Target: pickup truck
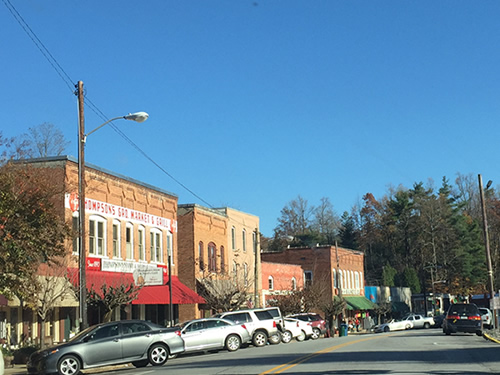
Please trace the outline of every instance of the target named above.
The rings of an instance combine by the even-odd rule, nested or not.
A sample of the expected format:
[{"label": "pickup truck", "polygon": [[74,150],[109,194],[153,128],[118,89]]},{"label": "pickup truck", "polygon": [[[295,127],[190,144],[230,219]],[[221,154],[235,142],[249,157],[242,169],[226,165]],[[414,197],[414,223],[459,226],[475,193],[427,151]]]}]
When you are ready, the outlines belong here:
[{"label": "pickup truck", "polygon": [[409,321],[413,324],[413,328],[430,328],[430,327],[435,325],[435,323],[433,317],[425,317],[421,315],[417,314],[409,314],[409,315],[404,316],[403,321]]}]

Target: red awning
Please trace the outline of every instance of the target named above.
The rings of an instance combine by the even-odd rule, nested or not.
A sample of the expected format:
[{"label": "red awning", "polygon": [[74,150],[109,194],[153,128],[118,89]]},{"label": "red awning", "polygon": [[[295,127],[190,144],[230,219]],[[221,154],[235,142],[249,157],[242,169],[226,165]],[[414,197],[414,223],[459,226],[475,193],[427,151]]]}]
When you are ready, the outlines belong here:
[{"label": "red awning", "polygon": [[[134,284],[133,275],[129,273],[123,273],[86,270],[86,281],[87,289],[94,289],[97,293],[105,283],[108,286],[116,287],[123,284]],[[144,286],[139,292],[137,299],[132,302],[132,304],[170,304],[168,279],[167,277],[165,285]],[[185,285],[181,283],[177,276],[172,276],[172,304],[186,304],[205,303],[205,300],[194,291]],[[70,268],[68,271],[68,276],[74,285],[79,285],[78,278],[79,274],[78,269]]]}]

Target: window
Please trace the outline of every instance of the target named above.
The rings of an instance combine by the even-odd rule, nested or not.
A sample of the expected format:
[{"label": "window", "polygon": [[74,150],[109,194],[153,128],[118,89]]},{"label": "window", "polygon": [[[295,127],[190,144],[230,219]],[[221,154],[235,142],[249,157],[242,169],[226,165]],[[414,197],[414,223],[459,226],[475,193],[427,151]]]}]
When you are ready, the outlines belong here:
[{"label": "window", "polygon": [[78,255],[79,251],[79,239],[80,239],[79,235],[80,231],[79,224],[79,220],[77,215],[73,215],[72,220],[72,225],[73,233],[75,233],[75,235],[73,239],[73,253]]},{"label": "window", "polygon": [[234,278],[237,278],[238,274],[237,267],[238,266],[236,262],[237,261],[233,261],[233,274]]},{"label": "window", "polygon": [[113,228],[112,232],[113,238],[113,257],[118,258],[116,257],[120,257],[120,222],[117,220],[113,220]]},{"label": "window", "polygon": [[341,289],[343,289],[344,285],[343,277],[343,273],[342,270],[339,270],[339,277],[338,275],[339,281],[339,286],[337,286]]},{"label": "window", "polygon": [[244,286],[247,287],[248,285],[248,267],[247,263],[244,263]]},{"label": "window", "polygon": [[[172,233],[168,231],[167,232],[167,255],[170,255],[170,262],[172,265],[173,261],[173,257],[172,244]],[[163,260],[163,254],[162,256],[162,262]]]},{"label": "window", "polygon": [[133,240],[133,226],[131,223],[127,223],[126,226],[126,235],[125,233],[126,241],[126,259],[134,259],[134,250],[133,245],[134,247]]},{"label": "window", "polygon": [[274,281],[272,276],[269,276],[268,281],[268,288],[269,290],[273,290],[274,288]]},{"label": "window", "polygon": [[214,243],[212,242],[211,241],[208,245],[208,271],[211,272],[216,272],[216,247]]},{"label": "window", "polygon": [[138,256],[140,261],[144,261],[146,260],[145,249],[145,229],[143,226],[139,226],[138,229],[138,236],[137,240],[138,244]]},{"label": "window", "polygon": [[225,273],[225,257],[224,246],[221,246],[220,249],[220,269],[221,273]]},{"label": "window", "polygon": [[204,259],[203,246],[203,242],[200,241],[199,243],[198,250],[198,256],[200,271],[203,271],[204,269]]},{"label": "window", "polygon": [[334,288],[338,288],[338,283],[336,269],[334,269],[332,270],[333,282]]},{"label": "window", "polygon": [[235,227],[232,227],[231,230],[231,238],[232,250],[236,250],[236,240]]},{"label": "window", "polygon": [[106,252],[105,249],[105,244],[106,222],[104,218],[97,216],[91,216],[89,220],[89,254],[94,255],[100,256],[104,256]]},{"label": "window", "polygon": [[242,231],[242,248],[245,253],[246,251],[246,231],[244,228]]},{"label": "window", "polygon": [[156,229],[151,229],[150,235],[150,239],[151,243],[150,242],[151,261],[158,263],[159,263],[163,262],[162,241],[162,233],[160,230]]},{"label": "window", "polygon": [[292,277],[291,289],[294,291],[297,289],[297,282],[295,277]]},{"label": "window", "polygon": [[312,285],[313,277],[312,271],[305,271],[304,273],[304,277],[305,285],[306,287]]}]

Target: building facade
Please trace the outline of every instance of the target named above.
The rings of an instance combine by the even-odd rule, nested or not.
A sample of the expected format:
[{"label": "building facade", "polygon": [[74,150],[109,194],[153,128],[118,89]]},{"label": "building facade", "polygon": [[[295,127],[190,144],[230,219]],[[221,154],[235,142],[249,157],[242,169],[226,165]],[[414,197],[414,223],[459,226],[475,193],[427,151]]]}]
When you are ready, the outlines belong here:
[{"label": "building facade", "polygon": [[262,306],[266,307],[279,296],[287,295],[295,291],[298,291],[304,289],[304,273],[301,266],[292,264],[267,262],[263,261],[261,264],[262,274]]},{"label": "building facade", "polygon": [[[145,319],[164,325],[171,325],[179,321],[179,305],[205,302],[194,291],[180,281],[178,277],[179,258],[177,248],[177,197],[161,189],[97,167],[88,165],[85,170],[86,196],[85,202],[86,250],[86,262],[85,269],[87,290],[103,294],[103,288],[115,288],[126,284],[138,289],[137,298],[129,306],[113,311],[112,319]],[[78,232],[78,162],[70,157],[63,156],[40,159],[31,159],[23,162],[46,172],[63,193],[57,202],[66,221]],[[40,340],[39,321],[34,313],[26,310],[19,301],[8,301],[0,310],[6,323],[4,330],[13,346],[29,337],[35,341]],[[78,329],[80,320],[78,300],[74,294],[72,298],[64,298],[54,309],[46,330],[48,337],[42,339],[57,342],[65,341]],[[79,284],[79,246],[76,238],[67,244],[68,259],[64,279],[76,286]],[[102,320],[102,312],[89,308],[88,315],[89,325]]]}]

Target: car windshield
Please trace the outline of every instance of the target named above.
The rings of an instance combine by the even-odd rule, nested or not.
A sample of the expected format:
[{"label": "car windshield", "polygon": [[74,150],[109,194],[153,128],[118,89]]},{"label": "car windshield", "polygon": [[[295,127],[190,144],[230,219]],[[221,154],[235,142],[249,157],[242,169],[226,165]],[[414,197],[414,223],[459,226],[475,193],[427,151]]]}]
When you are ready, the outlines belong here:
[{"label": "car windshield", "polygon": [[457,304],[451,306],[448,312],[449,315],[465,315],[478,314],[478,311],[476,306],[475,305],[461,304]]},{"label": "car windshield", "polygon": [[80,332],[76,335],[69,339],[68,342],[76,341],[84,337],[90,332],[96,329],[97,326],[91,326]]}]

